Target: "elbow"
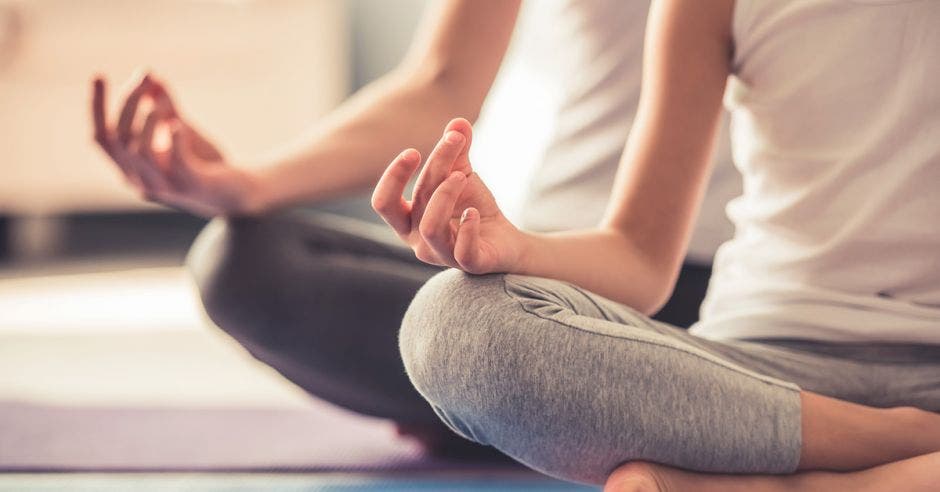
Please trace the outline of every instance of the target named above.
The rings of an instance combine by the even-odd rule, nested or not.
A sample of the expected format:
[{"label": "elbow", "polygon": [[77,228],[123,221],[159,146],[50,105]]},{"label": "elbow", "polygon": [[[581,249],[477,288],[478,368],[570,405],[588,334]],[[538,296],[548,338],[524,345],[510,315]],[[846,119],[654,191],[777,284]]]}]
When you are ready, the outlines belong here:
[{"label": "elbow", "polygon": [[445,110],[447,119],[457,116],[465,117],[470,123],[475,124],[479,117],[486,94],[485,90],[481,91],[473,87],[473,81],[467,79],[466,74],[461,70],[448,64],[425,69],[427,73],[421,74],[417,77],[422,85],[430,94],[434,94],[439,107]]},{"label": "elbow", "polygon": [[667,274],[650,271],[644,278],[635,284],[643,287],[635,292],[631,299],[624,299],[623,302],[644,315],[648,316],[652,316],[659,312],[665,305],[671,297],[675,282],[671,282]]},{"label": "elbow", "polygon": [[628,263],[624,278],[632,278],[635,289],[631,289],[632,298],[625,303],[645,315],[652,316],[661,310],[672,296],[678,277],[682,262],[681,255],[672,254],[667,248],[657,247],[639,240],[631,234],[616,230],[614,234],[621,242],[621,251],[630,252],[623,257],[632,258]]},{"label": "elbow", "polygon": [[489,87],[482,89],[476,87],[466,71],[445,60],[430,60],[424,59],[419,62],[408,60],[403,61],[395,70],[399,80],[412,91],[425,97],[433,99],[434,107],[448,119],[458,115],[473,123],[477,122]]},{"label": "elbow", "polygon": [[644,300],[644,304],[636,309],[645,315],[651,317],[661,311],[671,297],[673,292],[675,283],[671,282],[659,281],[663,286],[652,286],[649,292],[649,298]]},{"label": "elbow", "polygon": [[645,315],[652,316],[658,313],[666,304],[671,298],[676,286],[682,263],[681,259],[673,261],[659,261],[661,262],[650,261],[651,269],[647,302],[643,305],[643,309],[637,309]]}]

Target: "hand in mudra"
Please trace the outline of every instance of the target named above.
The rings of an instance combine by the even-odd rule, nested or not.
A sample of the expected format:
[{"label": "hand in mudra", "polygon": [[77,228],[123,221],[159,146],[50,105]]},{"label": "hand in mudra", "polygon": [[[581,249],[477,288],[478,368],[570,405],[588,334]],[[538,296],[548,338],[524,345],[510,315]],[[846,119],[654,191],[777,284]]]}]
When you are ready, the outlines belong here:
[{"label": "hand in mudra", "polygon": [[411,202],[402,197],[406,185],[421,163],[421,155],[414,149],[405,150],[391,162],[377,185],[372,198],[372,206],[378,213],[414,251],[417,258],[427,263],[457,268],[475,274],[510,271],[522,258],[522,233],[508,221],[499,209],[492,194],[472,168],[468,157],[472,136],[472,127],[465,119],[459,118],[448,123],[441,139],[431,153],[418,178]]},{"label": "hand in mudra", "polygon": [[230,165],[216,147],[180,116],[171,97],[162,83],[147,74],[125,96],[123,105],[115,125],[108,126],[105,110],[105,80],[97,77],[93,83],[92,112],[95,140],[121,171],[128,182],[144,199],[205,216],[246,213],[252,210],[255,185],[254,178],[247,172]]}]

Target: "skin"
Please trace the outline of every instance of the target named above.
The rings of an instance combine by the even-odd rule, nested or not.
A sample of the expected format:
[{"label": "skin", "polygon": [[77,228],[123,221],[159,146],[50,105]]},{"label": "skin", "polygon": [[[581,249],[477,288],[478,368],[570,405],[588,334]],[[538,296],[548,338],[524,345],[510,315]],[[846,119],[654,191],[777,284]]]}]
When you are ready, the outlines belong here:
[{"label": "skin", "polygon": [[[409,144],[430,151],[442,127],[454,114],[476,119],[501,63],[517,17],[520,0],[443,0],[430,8],[406,57],[397,68],[363,89],[306,132],[296,143],[288,145],[272,161],[242,165],[235,163],[185,116],[174,102],[166,83],[150,73],[132,80],[113,123],[106,117],[106,82],[102,76],[94,80],[91,112],[97,142],[143,199],[204,216],[257,215],[300,204],[371,190],[391,156]],[[173,144],[161,149],[152,136],[174,132]],[[153,134],[146,131],[146,120],[152,119]]]},{"label": "skin", "polygon": [[[92,117],[96,141],[142,198],[203,216],[256,214],[369,189],[382,174],[372,204],[422,260],[475,273],[509,271],[568,280],[648,313],[656,311],[671,291],[708,170],[729,51],[728,19],[731,1],[689,2],[677,10],[677,0],[659,1],[652,15],[643,93],[635,129],[626,148],[611,207],[603,223],[597,229],[552,235],[521,233],[506,220],[466,157],[473,137],[469,120],[451,120],[436,147],[439,130],[454,114],[475,119],[503,58],[518,12],[519,0],[443,0],[429,12],[407,57],[395,70],[355,95],[277,159],[258,167],[237,165],[181,112],[165,83],[151,74],[133,80],[112,123],[106,115],[106,81],[99,77],[93,82]],[[832,490],[859,485],[881,490],[936,490],[937,451],[940,447],[938,416],[914,409],[875,409],[803,392],[803,446],[800,470],[868,470],[852,473],[806,472],[787,477],[752,477],[701,475],[648,463],[628,463],[613,472],[607,490]],[[412,201],[402,199],[404,184],[421,164],[419,148],[428,156]],[[635,278],[644,288],[627,292],[612,279]],[[386,158],[410,144],[418,147],[402,153],[385,169]]]},{"label": "skin", "polygon": [[[650,15],[642,94],[636,121],[624,152],[610,205],[603,223],[593,230],[544,235],[520,231],[505,218],[468,159],[473,130],[465,119],[452,120],[421,170],[411,200],[402,198],[406,183],[421,165],[421,154],[415,149],[405,150],[391,162],[374,190],[372,206],[424,262],[457,268],[472,274],[503,272],[533,275],[568,281],[650,314],[659,308],[674,284],[708,173],[732,47],[730,24],[733,0],[695,1],[663,0],[654,3]],[[742,476],[701,474],[650,463],[626,463],[612,472],[605,491],[690,490],[696,491],[855,490],[936,490],[940,483],[940,415],[912,408],[878,409],[802,391],[802,445],[799,472],[788,476]]]},{"label": "skin", "polygon": [[[647,49],[643,88],[634,128],[625,148],[608,211],[602,223],[595,229],[557,234],[534,234],[516,229],[497,209],[484,185],[472,172],[464,148],[472,139],[467,121],[453,120],[419,176],[412,210],[400,198],[402,188],[419,165],[415,149],[409,149],[394,159],[373,194],[373,206],[424,261],[463,269],[469,273],[512,272],[565,280],[649,314],[656,312],[669,297],[679,271],[697,210],[710,170],[710,160],[720,119],[721,99],[728,74],[730,34],[719,22],[697,22],[693,15],[730,18],[731,1],[673,10],[675,15],[662,15],[663,6],[652,10]],[[440,194],[441,208],[430,209],[424,218],[424,204],[434,200],[432,193]],[[463,133],[464,141],[447,141],[449,131]],[[462,173],[468,178],[462,182],[455,172]],[[451,166],[452,156],[463,156]],[[686,32],[677,35],[680,23]],[[634,279],[625,286],[622,278]]]}]

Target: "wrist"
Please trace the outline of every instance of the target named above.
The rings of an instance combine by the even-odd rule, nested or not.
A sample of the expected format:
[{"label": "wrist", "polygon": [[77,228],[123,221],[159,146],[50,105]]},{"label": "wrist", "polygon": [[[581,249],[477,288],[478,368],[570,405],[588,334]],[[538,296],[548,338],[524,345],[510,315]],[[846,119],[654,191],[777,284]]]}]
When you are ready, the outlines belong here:
[{"label": "wrist", "polygon": [[270,182],[263,173],[251,168],[243,168],[240,178],[241,183],[239,196],[234,200],[232,212],[236,215],[250,216],[261,215],[269,211],[273,206],[274,201],[271,195],[271,189]]},{"label": "wrist", "polygon": [[533,272],[537,270],[536,266],[538,262],[537,257],[540,251],[538,246],[540,237],[536,234],[516,229],[518,235],[517,242],[517,254],[515,260],[511,266],[507,269],[508,273],[512,273],[524,275],[537,275]]}]

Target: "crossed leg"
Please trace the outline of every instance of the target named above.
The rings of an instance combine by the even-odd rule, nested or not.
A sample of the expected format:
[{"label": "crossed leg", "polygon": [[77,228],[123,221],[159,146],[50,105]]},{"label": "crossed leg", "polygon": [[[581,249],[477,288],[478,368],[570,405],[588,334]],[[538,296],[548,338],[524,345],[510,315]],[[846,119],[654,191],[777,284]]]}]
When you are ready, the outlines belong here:
[{"label": "crossed leg", "polygon": [[631,462],[619,467],[609,476],[604,492],[671,492],[675,491],[726,492],[826,491],[847,490],[863,492],[890,491],[928,492],[940,490],[940,414],[907,407],[884,409],[863,406],[802,391],[803,444],[799,472],[791,475],[738,475],[697,473],[653,463]]},{"label": "crossed leg", "polygon": [[[435,276],[420,290],[404,318],[401,335],[402,357],[411,380],[449,428],[471,440],[495,447],[532,468],[563,479],[596,484],[608,483],[608,490],[778,490],[851,489],[856,482],[891,480],[892,470],[902,469],[919,481],[907,485],[929,484],[940,449],[940,416],[914,407],[940,410],[940,348],[828,345],[806,348],[768,342],[715,342],[654,321],[626,307],[563,282],[515,275],[468,276],[452,270]],[[882,355],[882,349],[903,361],[897,364]],[[885,384],[893,376],[897,384]]]}]

